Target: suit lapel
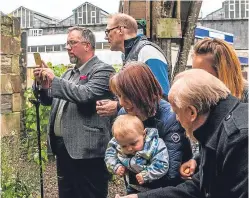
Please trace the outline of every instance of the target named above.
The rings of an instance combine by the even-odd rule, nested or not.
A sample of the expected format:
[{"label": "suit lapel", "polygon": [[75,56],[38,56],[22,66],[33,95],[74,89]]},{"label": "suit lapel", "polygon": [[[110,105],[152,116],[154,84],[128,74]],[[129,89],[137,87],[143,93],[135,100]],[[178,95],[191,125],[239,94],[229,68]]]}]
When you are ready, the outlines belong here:
[{"label": "suit lapel", "polygon": [[[84,76],[82,75],[88,76],[90,72],[94,69],[97,62],[99,62],[99,60],[97,56],[95,56],[97,55],[93,56],[91,60],[89,60],[83,68],[79,68],[80,74],[80,76]],[[79,82],[80,78],[78,78],[75,82],[77,85]]]}]

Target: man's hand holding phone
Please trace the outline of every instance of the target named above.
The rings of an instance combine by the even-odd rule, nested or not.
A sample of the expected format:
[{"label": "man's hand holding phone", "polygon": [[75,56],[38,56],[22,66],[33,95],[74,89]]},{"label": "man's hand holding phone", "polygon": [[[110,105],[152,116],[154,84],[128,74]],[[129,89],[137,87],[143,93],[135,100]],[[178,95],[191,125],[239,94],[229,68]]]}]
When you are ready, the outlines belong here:
[{"label": "man's hand holding phone", "polygon": [[55,76],[53,70],[49,68],[48,67],[46,63],[43,60],[42,61],[39,53],[34,53],[34,57],[36,64],[37,67],[34,69],[33,73],[36,80],[36,81],[42,85],[42,88],[49,88],[52,81]]}]

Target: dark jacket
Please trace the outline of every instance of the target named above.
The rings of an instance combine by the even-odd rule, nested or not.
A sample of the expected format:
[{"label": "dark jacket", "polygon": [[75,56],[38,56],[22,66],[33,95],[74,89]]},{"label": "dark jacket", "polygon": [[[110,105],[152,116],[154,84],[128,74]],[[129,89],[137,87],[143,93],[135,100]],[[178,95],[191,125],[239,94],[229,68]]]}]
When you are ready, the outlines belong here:
[{"label": "dark jacket", "polygon": [[[158,106],[155,116],[149,118],[143,122],[146,128],[158,128],[159,137],[163,139],[165,143],[168,150],[169,158],[169,169],[166,175],[157,182],[154,182],[155,185],[151,188],[166,186],[173,186],[178,184],[181,182],[179,170],[181,163],[191,158],[192,154],[190,144],[186,137],[185,138],[184,130],[176,119],[176,116],[174,112],[172,112],[170,104],[166,100],[161,100]],[[119,115],[126,113],[123,107],[119,112]]]},{"label": "dark jacket", "polygon": [[168,187],[138,194],[138,198],[153,198],[155,197],[160,198],[164,197],[171,198],[200,198],[204,197],[215,198],[248,198],[248,104],[239,103],[239,100],[232,96],[230,96],[226,99],[221,101],[212,109],[208,118],[204,125],[203,125],[193,133],[195,137],[199,142],[202,150],[201,155],[201,160],[198,174],[194,175],[192,180],[189,180],[175,187]]},{"label": "dark jacket", "polygon": [[[55,77],[52,82],[51,89],[51,97],[49,97],[47,90],[40,90],[40,100],[43,105],[52,105],[49,122],[49,142],[53,152],[55,152],[55,143],[54,124],[60,100],[66,101],[61,118],[61,133],[67,150],[70,156],[75,159],[83,159],[104,157],[105,151],[110,138],[111,123],[109,117],[100,117],[96,111],[96,101],[106,98],[112,98],[112,95],[109,90],[109,80],[110,76],[114,71],[113,67],[104,63],[95,56],[86,63],[84,67],[80,67],[78,71],[73,76],[71,81],[69,81],[72,75],[72,70],[68,70],[61,78]],[[80,79],[83,75],[87,78],[84,80]]]}]

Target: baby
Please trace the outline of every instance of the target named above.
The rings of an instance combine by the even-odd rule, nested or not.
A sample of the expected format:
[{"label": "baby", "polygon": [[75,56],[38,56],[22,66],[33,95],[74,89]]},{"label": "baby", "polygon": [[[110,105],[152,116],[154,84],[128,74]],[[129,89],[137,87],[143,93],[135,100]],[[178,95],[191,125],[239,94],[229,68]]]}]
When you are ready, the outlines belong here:
[{"label": "baby", "polygon": [[[167,148],[163,140],[159,137],[157,129],[153,128],[148,128],[144,129],[144,126],[142,122],[138,117],[126,114],[126,115],[119,115],[113,124],[112,131],[114,137],[109,141],[108,147],[105,154],[105,160],[108,170],[112,173],[121,176],[123,176],[127,173],[131,172],[135,173],[135,177],[139,186],[159,179],[167,173],[169,166],[169,161]],[[135,185],[132,184],[128,181],[131,181],[130,174],[126,174],[130,176],[125,178],[128,184],[127,191],[130,187],[134,188]],[[136,190],[140,191],[139,189],[135,187]]]}]

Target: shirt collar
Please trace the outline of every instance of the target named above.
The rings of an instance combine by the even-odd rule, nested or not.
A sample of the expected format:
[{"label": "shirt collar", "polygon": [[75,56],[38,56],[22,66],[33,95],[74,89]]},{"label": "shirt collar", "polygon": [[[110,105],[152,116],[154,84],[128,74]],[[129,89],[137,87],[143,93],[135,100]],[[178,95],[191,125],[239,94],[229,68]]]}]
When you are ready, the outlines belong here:
[{"label": "shirt collar", "polygon": [[94,58],[97,56],[95,55],[92,57],[86,62],[78,68],[75,66],[74,67],[72,71],[74,73],[81,73],[83,69],[87,64],[88,63]]}]

